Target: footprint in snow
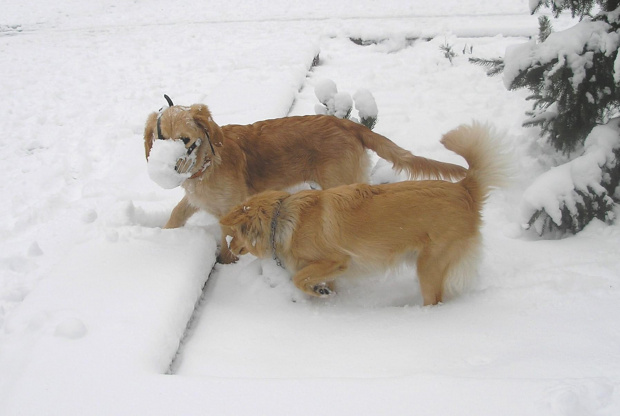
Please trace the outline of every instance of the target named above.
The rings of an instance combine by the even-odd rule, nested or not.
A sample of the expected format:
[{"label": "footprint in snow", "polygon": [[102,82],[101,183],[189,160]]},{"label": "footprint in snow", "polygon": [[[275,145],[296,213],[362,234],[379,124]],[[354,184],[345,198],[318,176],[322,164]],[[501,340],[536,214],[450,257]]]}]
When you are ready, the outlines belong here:
[{"label": "footprint in snow", "polygon": [[88,331],[86,325],[80,319],[76,318],[66,318],[56,326],[54,333],[55,336],[70,339],[79,339],[85,336]]}]

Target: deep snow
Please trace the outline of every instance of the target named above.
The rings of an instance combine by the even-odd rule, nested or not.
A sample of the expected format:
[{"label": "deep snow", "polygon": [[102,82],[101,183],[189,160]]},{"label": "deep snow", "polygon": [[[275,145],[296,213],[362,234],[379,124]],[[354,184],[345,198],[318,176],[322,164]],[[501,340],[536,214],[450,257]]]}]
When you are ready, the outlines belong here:
[{"label": "deep snow", "polygon": [[[555,241],[540,240],[520,227],[523,190],[558,160],[539,139],[537,130],[522,128],[527,92],[506,92],[501,77],[487,78],[483,69],[467,63],[471,46],[475,57],[502,57],[509,46],[525,43],[537,30],[536,17],[528,16],[528,1],[383,2],[237,2],[215,5],[204,2],[135,1],[128,3],[29,0],[2,4],[0,19],[0,89],[1,173],[0,193],[0,415],[163,414],[282,414],[577,415],[620,414],[620,294],[618,290],[620,227],[594,222],[577,236]],[[161,230],[183,190],[164,190],[149,178],[141,135],[147,115],[165,105],[164,92],[178,104],[207,103],[217,123],[246,123],[273,117],[314,113],[316,84],[325,78],[335,80],[340,91],[370,90],[379,107],[376,130],[419,155],[463,164],[439,144],[441,134],[472,118],[495,123],[512,147],[517,172],[512,186],[492,194],[484,211],[485,258],[473,290],[440,306],[423,308],[413,269],[337,282],[337,295],[325,301],[302,296],[275,262],[244,256],[237,265],[214,265],[218,230],[215,219],[198,214],[181,230]],[[379,160],[371,175],[373,181],[398,180],[388,165]],[[458,55],[451,65],[438,47],[450,44]],[[569,26],[568,20],[553,23],[556,29]],[[371,40],[361,47],[349,38]],[[309,70],[318,52],[321,64]]]}]

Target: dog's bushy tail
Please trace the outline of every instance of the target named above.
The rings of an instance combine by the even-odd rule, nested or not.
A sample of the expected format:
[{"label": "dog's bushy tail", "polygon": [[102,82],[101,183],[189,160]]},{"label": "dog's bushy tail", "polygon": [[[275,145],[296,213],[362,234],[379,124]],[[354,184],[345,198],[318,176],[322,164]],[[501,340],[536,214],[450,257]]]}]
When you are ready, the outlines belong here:
[{"label": "dog's bushy tail", "polygon": [[400,147],[387,138],[368,129],[360,129],[359,137],[364,147],[374,151],[377,155],[393,164],[395,169],[399,172],[404,171],[408,173],[410,179],[433,179],[460,180],[466,175],[467,170],[460,166],[446,162],[442,162],[413,155],[411,152]]},{"label": "dog's bushy tail", "polygon": [[508,157],[496,132],[492,127],[478,122],[474,122],[470,125],[462,125],[442,136],[441,142],[446,148],[460,155],[467,161],[469,168],[465,177],[460,183],[467,189],[476,203],[481,205],[492,188],[506,185],[509,176],[510,166]]},{"label": "dog's bushy tail", "polygon": [[[512,173],[512,165],[501,138],[491,126],[475,122],[470,125],[462,125],[442,136],[441,142],[446,148],[462,156],[469,165],[467,175],[458,183],[470,193],[475,205],[472,209],[480,212],[490,190],[507,184],[508,180]],[[454,248],[451,253],[459,253],[459,259],[452,261],[452,267],[449,272],[448,277],[444,282],[444,292],[449,296],[453,296],[464,291],[471,283],[472,278],[475,274],[481,255],[481,235],[478,231],[473,237],[455,243],[458,247]]]}]

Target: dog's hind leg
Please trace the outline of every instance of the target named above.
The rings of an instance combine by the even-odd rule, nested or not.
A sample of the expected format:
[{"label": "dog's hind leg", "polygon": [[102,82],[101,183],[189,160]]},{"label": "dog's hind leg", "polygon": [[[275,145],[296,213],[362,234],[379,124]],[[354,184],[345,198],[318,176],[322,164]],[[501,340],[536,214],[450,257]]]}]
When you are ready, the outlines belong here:
[{"label": "dog's hind leg", "polygon": [[470,237],[448,243],[440,246],[426,247],[419,253],[417,266],[419,281],[425,305],[432,305],[443,301],[444,295],[453,296],[463,291],[469,284],[471,279],[475,276],[480,257],[481,237],[477,234]]},{"label": "dog's hind leg", "polygon": [[447,270],[447,266],[441,257],[441,251],[437,248],[432,248],[426,247],[419,253],[417,263],[417,271],[421,290],[425,306],[432,305],[442,302],[443,298],[443,285]]},{"label": "dog's hind leg", "polygon": [[296,287],[309,295],[318,297],[327,296],[331,294],[333,290],[331,283],[337,276],[345,271],[348,267],[348,259],[343,259],[339,261],[325,260],[315,261],[298,271],[293,277],[293,281]]}]

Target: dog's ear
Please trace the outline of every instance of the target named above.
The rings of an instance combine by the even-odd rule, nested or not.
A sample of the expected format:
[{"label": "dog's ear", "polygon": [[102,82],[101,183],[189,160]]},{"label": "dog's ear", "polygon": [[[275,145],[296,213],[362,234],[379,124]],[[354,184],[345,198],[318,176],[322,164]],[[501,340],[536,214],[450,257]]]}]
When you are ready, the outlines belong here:
[{"label": "dog's ear", "polygon": [[157,120],[157,113],[151,113],[147,119],[144,132],[144,138],[145,154],[147,161],[149,156],[151,148],[152,148],[155,131]]},{"label": "dog's ear", "polygon": [[210,140],[213,146],[219,147],[223,146],[224,136],[221,129],[213,120],[210,112],[207,106],[203,104],[195,104],[190,107],[190,112],[195,122],[199,126],[209,134]]},{"label": "dog's ear", "polygon": [[239,228],[238,226],[246,221],[247,221],[247,213],[244,209],[244,206],[237,206],[224,216],[219,221],[221,225],[233,228]]},{"label": "dog's ear", "polygon": [[257,210],[248,205],[242,204],[232,209],[230,212],[220,219],[220,224],[224,227],[228,227],[240,236],[246,239],[256,239],[261,232],[261,215],[265,215],[262,209]]}]

